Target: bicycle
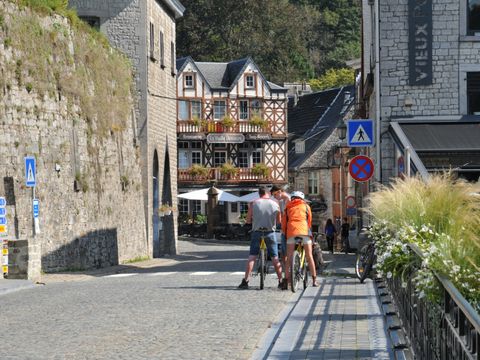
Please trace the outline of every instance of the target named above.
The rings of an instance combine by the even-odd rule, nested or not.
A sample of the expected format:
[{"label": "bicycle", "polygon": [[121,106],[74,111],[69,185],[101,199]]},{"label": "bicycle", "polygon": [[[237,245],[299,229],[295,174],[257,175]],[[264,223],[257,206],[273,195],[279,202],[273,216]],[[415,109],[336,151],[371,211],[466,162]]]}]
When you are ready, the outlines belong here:
[{"label": "bicycle", "polygon": [[265,239],[265,234],[270,231],[265,228],[260,228],[256,231],[261,231],[260,245],[260,249],[259,254],[257,258],[255,267],[257,270],[254,275],[260,277],[260,289],[263,291],[266,277],[268,273],[268,267],[267,263],[268,259],[268,254],[267,247]]},{"label": "bicycle", "polygon": [[308,276],[306,256],[305,251],[302,244],[303,239],[300,237],[295,237],[296,247],[291,259],[290,268],[291,286],[291,290],[295,293],[298,289],[299,284],[300,280],[303,280],[303,289],[306,289],[308,285]]},{"label": "bicycle", "polygon": [[363,246],[357,254],[356,261],[356,267],[355,265],[356,275],[362,284],[369,274],[373,266],[375,259],[375,245],[373,241],[372,241],[367,244]]}]

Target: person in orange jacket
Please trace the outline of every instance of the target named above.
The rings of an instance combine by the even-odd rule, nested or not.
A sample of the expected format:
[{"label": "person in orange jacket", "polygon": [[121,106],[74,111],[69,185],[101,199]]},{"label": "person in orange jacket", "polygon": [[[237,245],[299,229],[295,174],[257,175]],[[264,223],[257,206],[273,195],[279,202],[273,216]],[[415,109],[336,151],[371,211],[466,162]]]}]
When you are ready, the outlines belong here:
[{"label": "person in orange jacket", "polygon": [[285,235],[287,240],[287,265],[285,270],[287,278],[291,285],[290,270],[290,264],[294,251],[296,242],[295,238],[301,238],[303,246],[305,250],[306,258],[308,262],[309,270],[312,277],[312,286],[317,287],[318,283],[316,280],[316,272],[312,249],[312,234],[311,230],[312,218],[312,214],[310,206],[306,203],[304,193],[299,191],[295,191],[290,194],[291,200],[286,206],[283,216],[284,221],[282,221],[282,231]]}]

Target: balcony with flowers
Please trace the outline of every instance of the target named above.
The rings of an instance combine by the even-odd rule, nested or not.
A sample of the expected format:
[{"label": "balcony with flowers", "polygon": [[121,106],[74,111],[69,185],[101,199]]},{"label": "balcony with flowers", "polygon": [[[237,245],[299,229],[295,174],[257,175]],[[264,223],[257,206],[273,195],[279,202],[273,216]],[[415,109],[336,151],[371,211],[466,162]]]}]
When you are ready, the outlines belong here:
[{"label": "balcony with flowers", "polygon": [[226,163],[219,167],[206,167],[202,165],[194,165],[187,169],[178,169],[178,181],[185,184],[187,183],[196,184],[204,184],[211,181],[215,181],[219,184],[227,184],[250,183],[254,184],[261,183],[276,183],[275,179],[272,178],[270,169],[265,164],[257,164],[252,167],[246,168],[236,167],[230,163]]}]

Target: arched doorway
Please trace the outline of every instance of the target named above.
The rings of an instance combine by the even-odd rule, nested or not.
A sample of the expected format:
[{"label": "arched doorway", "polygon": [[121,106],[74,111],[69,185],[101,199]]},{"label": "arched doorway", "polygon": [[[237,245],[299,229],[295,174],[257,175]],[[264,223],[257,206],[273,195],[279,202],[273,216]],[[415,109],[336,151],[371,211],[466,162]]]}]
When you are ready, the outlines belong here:
[{"label": "arched doorway", "polygon": [[152,188],[153,194],[152,199],[153,203],[152,204],[153,214],[152,218],[153,234],[153,256],[158,257],[160,253],[160,229],[159,206],[159,168],[158,155],[155,149],[153,160],[153,178]]},{"label": "arched doorway", "polygon": [[[161,223],[160,242],[160,255],[171,254],[175,254],[175,244],[174,221],[174,216],[172,212],[171,214],[161,217],[162,225]],[[168,147],[168,140],[167,142],[164,163],[164,167],[162,193],[162,204],[167,204],[171,207],[173,205],[172,198],[172,194],[171,177],[169,156]]]}]

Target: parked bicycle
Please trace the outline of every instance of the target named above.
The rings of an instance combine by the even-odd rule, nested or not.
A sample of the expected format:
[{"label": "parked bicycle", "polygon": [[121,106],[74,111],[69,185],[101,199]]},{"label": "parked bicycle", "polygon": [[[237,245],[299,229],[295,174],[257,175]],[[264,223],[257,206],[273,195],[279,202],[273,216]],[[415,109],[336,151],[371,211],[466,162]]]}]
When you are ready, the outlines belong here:
[{"label": "parked bicycle", "polygon": [[357,254],[356,261],[356,267],[355,265],[356,275],[362,284],[367,277],[372,269],[376,257],[375,254],[375,244],[373,240],[360,249]]},{"label": "parked bicycle", "polygon": [[305,251],[302,244],[302,237],[295,237],[296,247],[291,260],[290,265],[291,287],[292,292],[296,292],[298,289],[300,281],[303,281],[303,289],[306,289],[308,285],[308,270]]}]

